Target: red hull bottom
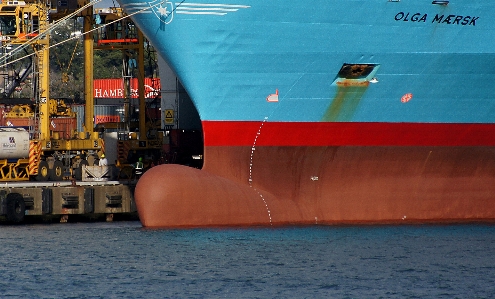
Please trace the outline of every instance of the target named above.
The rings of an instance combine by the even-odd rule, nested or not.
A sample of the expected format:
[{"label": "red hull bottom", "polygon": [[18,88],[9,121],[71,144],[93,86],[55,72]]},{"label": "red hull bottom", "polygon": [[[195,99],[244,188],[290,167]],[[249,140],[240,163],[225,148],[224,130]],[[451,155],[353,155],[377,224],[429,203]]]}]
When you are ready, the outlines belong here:
[{"label": "red hull bottom", "polygon": [[406,223],[481,221],[495,221],[495,149],[491,147],[460,146],[454,147],[416,146],[353,146],[289,147],[259,146],[255,148],[244,146],[206,146],[205,151],[206,162],[203,170],[176,165],[165,165],[154,167],[143,175],[136,188],[135,197],[140,219],[144,227],[174,227],[276,225],[299,224]]}]

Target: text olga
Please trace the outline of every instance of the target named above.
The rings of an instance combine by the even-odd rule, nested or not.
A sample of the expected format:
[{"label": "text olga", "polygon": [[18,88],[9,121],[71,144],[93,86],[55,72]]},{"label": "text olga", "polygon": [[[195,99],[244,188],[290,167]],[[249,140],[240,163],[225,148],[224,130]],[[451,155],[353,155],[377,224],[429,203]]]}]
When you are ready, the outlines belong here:
[{"label": "text olga", "polygon": [[428,18],[428,14],[416,13],[404,12],[400,12],[395,15],[395,21],[416,22],[422,22],[427,23],[425,22],[448,24],[455,25],[472,26],[476,26],[476,22],[480,17],[467,16],[457,15],[442,15],[436,14],[433,18]]}]

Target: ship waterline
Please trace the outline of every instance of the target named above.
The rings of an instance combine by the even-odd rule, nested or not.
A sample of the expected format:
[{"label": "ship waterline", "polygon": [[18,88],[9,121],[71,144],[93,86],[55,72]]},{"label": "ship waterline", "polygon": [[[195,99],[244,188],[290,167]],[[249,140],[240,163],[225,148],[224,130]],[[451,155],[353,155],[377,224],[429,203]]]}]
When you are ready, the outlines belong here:
[{"label": "ship waterline", "polygon": [[364,223],[409,223],[475,221],[493,221],[495,214],[493,203],[495,168],[495,150],[491,147],[392,147],[380,146],[358,147],[349,146],[331,147],[260,147],[256,149],[255,158],[251,158],[252,147],[220,147],[214,146],[205,148],[205,154],[212,160],[219,159],[210,169],[207,163],[202,170],[176,165],[163,165],[150,169],[138,183],[135,193],[138,211],[143,225],[149,227],[180,227],[246,225],[325,224]]},{"label": "ship waterline", "polygon": [[[492,208],[495,191],[495,148],[487,136],[495,136],[495,126],[478,124],[466,125],[370,124],[362,125],[337,123],[332,130],[327,129],[322,132],[340,132],[347,126],[364,132],[360,134],[337,134],[337,139],[319,138],[312,124],[291,124],[283,129],[300,138],[278,140],[284,136],[277,137],[281,124],[257,123],[252,124],[220,122],[203,124],[206,137],[221,133],[226,139],[214,138],[215,142],[205,141],[205,164],[202,170],[176,165],[164,165],[152,168],[138,183],[135,194],[141,221],[146,227],[173,227],[314,224],[451,222],[468,221],[493,221],[495,212]],[[373,132],[395,132],[399,136],[405,132],[417,132],[411,136],[385,140],[385,133],[375,141]],[[422,145],[407,145],[415,140]],[[476,146],[484,140],[488,145]],[[390,142],[390,145],[376,145]]]}]

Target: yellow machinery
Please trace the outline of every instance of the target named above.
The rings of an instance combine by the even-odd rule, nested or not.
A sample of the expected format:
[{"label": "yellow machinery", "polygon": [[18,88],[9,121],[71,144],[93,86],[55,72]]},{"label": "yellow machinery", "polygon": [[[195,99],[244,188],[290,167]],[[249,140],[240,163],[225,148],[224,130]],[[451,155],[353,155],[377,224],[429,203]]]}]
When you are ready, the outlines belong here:
[{"label": "yellow machinery", "polygon": [[[129,18],[124,18],[123,9],[116,7],[105,9],[99,9],[95,11],[97,18],[102,26],[97,31],[96,41],[97,45],[94,49],[105,50],[121,50],[123,54],[124,114],[124,121],[118,124],[117,164],[120,168],[122,177],[131,176],[132,172],[131,165],[138,161],[138,157],[144,158],[146,164],[150,164],[152,160],[158,160],[161,154],[163,142],[163,137],[162,133],[158,131],[159,125],[152,121],[146,121],[146,110],[144,76],[144,38],[142,33],[133,23]],[[133,74],[132,69],[137,66],[137,70],[139,105],[139,111],[138,132],[134,132],[132,126],[130,117],[131,81]]]},{"label": "yellow machinery", "polygon": [[[70,107],[67,106],[63,100],[50,99],[48,102],[48,109],[50,117],[74,117],[76,116]],[[35,112],[33,105],[21,104],[19,105],[14,105],[11,110],[4,115],[7,119],[24,118],[34,118]]]},{"label": "yellow machinery", "polygon": [[[93,131],[93,119],[94,109],[92,91],[92,51],[93,43],[92,34],[84,35],[85,65],[85,78],[90,78],[85,81],[86,112],[85,117],[85,130],[67,138],[61,139],[51,131],[50,126],[53,122],[54,117],[65,117],[73,115],[63,102],[50,99],[49,94],[49,56],[50,10],[46,1],[6,1],[0,4],[0,38],[2,46],[21,47],[31,47],[34,53],[34,73],[37,79],[38,84],[36,89],[34,111],[24,107],[17,107],[17,111],[23,112],[21,117],[31,117],[33,125],[29,127],[29,150],[28,157],[0,157],[0,181],[27,180],[34,177],[41,181],[52,180],[56,181],[71,177],[75,172],[76,178],[82,164],[92,164],[104,148],[103,139],[99,138],[98,133]],[[83,11],[85,33],[92,27],[92,6]],[[10,142],[6,145],[12,147],[16,146],[16,136],[10,137],[8,131],[4,137]]]}]

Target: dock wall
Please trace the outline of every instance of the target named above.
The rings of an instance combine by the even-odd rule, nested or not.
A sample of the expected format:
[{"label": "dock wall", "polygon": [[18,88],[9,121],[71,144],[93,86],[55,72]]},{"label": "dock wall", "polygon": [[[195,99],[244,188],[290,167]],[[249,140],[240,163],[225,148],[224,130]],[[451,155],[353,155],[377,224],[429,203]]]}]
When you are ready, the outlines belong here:
[{"label": "dock wall", "polygon": [[31,182],[27,183],[11,183],[0,186],[0,220],[17,223],[22,222],[28,219],[32,216],[38,216],[49,218],[60,217],[60,221],[64,222],[68,221],[69,215],[76,215],[91,218],[105,216],[107,221],[112,221],[114,214],[130,215],[136,212],[136,207],[130,186],[111,181],[105,182],[79,182],[76,184],[69,182],[64,182],[52,184]]}]

